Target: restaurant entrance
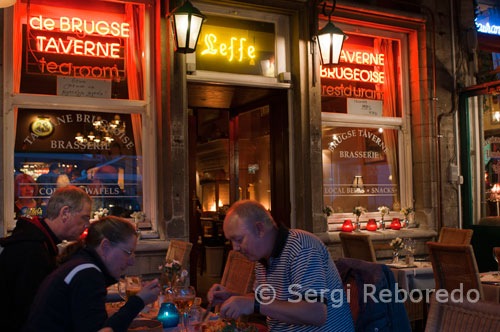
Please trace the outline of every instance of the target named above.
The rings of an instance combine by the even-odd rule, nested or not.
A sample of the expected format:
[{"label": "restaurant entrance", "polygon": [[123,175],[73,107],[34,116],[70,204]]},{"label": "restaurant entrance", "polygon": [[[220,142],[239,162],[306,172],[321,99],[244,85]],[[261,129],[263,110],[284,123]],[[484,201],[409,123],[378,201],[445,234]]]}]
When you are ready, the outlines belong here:
[{"label": "restaurant entrance", "polygon": [[[189,130],[189,184],[192,201],[192,210],[190,214],[190,241],[201,245],[197,256],[199,262],[205,261],[204,248],[225,247],[226,241],[223,235],[222,224],[226,211],[233,202],[243,199],[252,199],[258,201],[271,211],[272,217],[290,227],[290,203],[288,145],[288,113],[287,90],[190,82],[188,86]],[[202,268],[215,275],[219,275],[223,266],[222,261],[207,270],[207,266]]]}]

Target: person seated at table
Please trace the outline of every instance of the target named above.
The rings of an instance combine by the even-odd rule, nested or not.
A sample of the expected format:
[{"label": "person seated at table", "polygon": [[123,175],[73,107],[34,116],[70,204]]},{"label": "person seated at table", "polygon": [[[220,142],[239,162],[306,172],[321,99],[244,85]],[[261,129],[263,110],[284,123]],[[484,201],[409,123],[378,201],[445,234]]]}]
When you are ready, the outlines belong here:
[{"label": "person seated at table", "polygon": [[222,318],[236,319],[243,315],[258,313],[267,316],[267,324],[270,331],[354,331],[352,317],[340,277],[325,245],[314,235],[305,231],[296,229],[288,229],[274,221],[269,212],[257,201],[239,201],[230,208],[224,220],[223,226],[224,234],[232,243],[234,250],[238,251],[252,261],[256,261],[256,283],[255,294],[233,294],[217,283],[208,292],[208,299],[213,305],[221,304],[220,314]]},{"label": "person seated at table", "polygon": [[129,297],[125,305],[112,316],[108,318],[105,306],[107,287],[114,284],[127,267],[134,264],[134,252],[136,248],[137,234],[135,226],[125,219],[113,216],[107,216],[91,224],[86,237],[75,244],[68,247],[66,252],[62,259],[64,263],[44,280],[33,303],[28,320],[24,327],[23,331],[49,331],[53,332],[86,331],[97,331],[102,328],[109,327],[115,332],[126,331],[132,321],[146,305],[155,302],[161,290],[157,279],[144,284],[142,289],[135,295]]},{"label": "person seated at table", "polygon": [[15,214],[17,219],[21,217],[34,217],[36,216],[41,217],[42,213],[42,209],[38,208],[37,202],[34,198],[36,197],[38,191],[37,186],[34,179],[30,175],[23,173],[21,173],[15,176],[15,201],[14,208]]}]

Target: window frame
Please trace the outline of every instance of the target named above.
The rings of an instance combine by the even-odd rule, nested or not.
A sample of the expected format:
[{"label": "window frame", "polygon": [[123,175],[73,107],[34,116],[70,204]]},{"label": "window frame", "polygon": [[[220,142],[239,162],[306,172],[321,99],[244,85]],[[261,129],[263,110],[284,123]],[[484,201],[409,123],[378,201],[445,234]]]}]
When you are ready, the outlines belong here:
[{"label": "window frame", "polygon": [[[402,32],[393,31],[378,29],[367,26],[336,22],[334,24],[347,33],[359,34],[391,39],[400,41],[401,49],[401,61],[402,113],[402,117],[377,117],[362,115],[334,113],[321,112],[321,116],[322,126],[342,126],[374,128],[394,129],[398,131],[398,146],[399,160],[398,165],[399,169],[400,185],[399,191],[401,208],[414,206],[413,202],[412,159],[410,106],[409,92],[410,90],[409,83],[408,35]],[[340,224],[345,219],[353,218],[353,213],[334,213],[327,218],[329,224]],[[363,219],[370,218],[380,219],[380,214],[377,210],[363,214]],[[402,214],[391,210],[391,216],[386,219],[388,220],[393,217],[402,217]],[[320,24],[326,24],[327,21],[321,21]]]},{"label": "window frame", "polygon": [[[4,234],[11,230],[15,224],[10,207],[14,207],[14,183],[12,175],[14,170],[15,119],[14,114],[14,108],[35,109],[43,109],[92,112],[93,111],[124,114],[140,114],[142,119],[142,140],[143,198],[142,206],[147,218],[151,221],[151,230],[141,232],[141,238],[159,238],[158,225],[157,178],[157,162],[143,162],[147,160],[156,161],[156,128],[154,119],[156,106],[155,75],[154,36],[155,8],[154,1],[129,1],[109,0],[115,2],[139,4],[145,6],[144,56],[145,60],[144,81],[144,100],[133,100],[81,97],[17,93],[13,93],[13,51],[4,51],[4,72],[3,83],[4,89],[3,112],[3,138],[4,142],[3,159],[4,197],[3,228]],[[12,31],[14,24],[14,7],[4,9],[4,50],[13,50],[14,45]]]}]

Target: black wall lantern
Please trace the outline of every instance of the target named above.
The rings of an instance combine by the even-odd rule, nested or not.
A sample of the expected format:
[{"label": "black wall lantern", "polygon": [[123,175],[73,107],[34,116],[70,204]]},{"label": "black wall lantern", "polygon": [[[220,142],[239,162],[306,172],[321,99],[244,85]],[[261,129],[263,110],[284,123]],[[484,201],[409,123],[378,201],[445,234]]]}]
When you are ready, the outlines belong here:
[{"label": "black wall lantern", "polygon": [[317,38],[320,50],[321,60],[322,65],[338,64],[344,40],[347,39],[347,35],[343,33],[343,31],[334,25],[331,21],[331,17],[335,9],[336,4],[336,0],[333,0],[333,4],[331,9],[328,15],[326,13],[326,9],[327,1],[324,2],[322,11],[325,16],[328,16],[328,22],[318,33]]},{"label": "black wall lantern", "polygon": [[202,24],[206,17],[187,0],[184,4],[173,11],[174,23],[174,31],[177,49],[177,52],[184,53],[191,53],[195,52]]}]

